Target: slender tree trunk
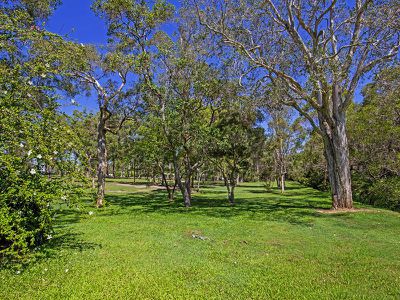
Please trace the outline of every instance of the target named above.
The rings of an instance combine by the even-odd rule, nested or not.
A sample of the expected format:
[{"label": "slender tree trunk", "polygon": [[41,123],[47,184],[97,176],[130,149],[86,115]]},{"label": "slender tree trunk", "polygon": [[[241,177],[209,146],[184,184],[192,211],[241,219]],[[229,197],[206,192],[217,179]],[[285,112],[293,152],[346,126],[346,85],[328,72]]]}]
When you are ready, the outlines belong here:
[{"label": "slender tree trunk", "polygon": [[232,173],[231,178],[228,178],[228,177],[225,172],[222,172],[223,176],[224,183],[227,189],[228,194],[228,198],[230,205],[234,205],[235,204],[234,189],[235,191],[236,181],[237,179]]},{"label": "slender tree trunk", "polygon": [[114,158],[112,162],[112,167],[113,177],[115,180],[116,176],[115,164],[115,160]]},{"label": "slender tree trunk", "polygon": [[133,183],[136,183],[136,168],[135,159],[133,162]]},{"label": "slender tree trunk", "polygon": [[160,164],[161,173],[162,177],[162,183],[166,188],[168,195],[168,200],[172,202],[173,200],[174,202],[174,195],[176,187],[176,182],[175,180],[174,185],[172,188],[169,186],[167,177],[165,173],[165,168],[163,164]]},{"label": "slender tree trunk", "polygon": [[[182,183],[182,179],[180,174],[177,155],[174,153],[173,159],[174,169],[175,178],[178,186],[182,194],[184,202],[185,207],[190,207],[191,205],[190,183],[190,176],[188,176],[188,174],[184,184]],[[188,177],[189,179],[188,181],[187,179]]]},{"label": "slender tree trunk", "polygon": [[97,131],[98,135],[98,144],[97,148],[98,156],[97,179],[97,197],[96,206],[99,208],[104,206],[105,188],[105,183],[107,168],[107,162],[106,139],[106,131],[105,126],[106,121],[105,110],[100,108],[100,113]]},{"label": "slender tree trunk", "polygon": [[234,195],[235,185],[231,185],[229,195],[229,201],[230,205],[234,205],[235,203],[235,197]]},{"label": "slender tree trunk", "polygon": [[281,192],[282,193],[284,193],[285,189],[285,174],[281,174],[280,182]]},{"label": "slender tree trunk", "polygon": [[276,179],[276,183],[278,188],[281,188],[281,182],[278,176]]},{"label": "slender tree trunk", "polygon": [[197,177],[197,183],[196,192],[199,192],[200,191],[200,187],[202,175],[202,173],[198,172]]},{"label": "slender tree trunk", "polygon": [[351,187],[351,178],[349,156],[347,135],[346,132],[346,120],[345,113],[336,111],[334,119],[335,126],[329,126],[319,115],[320,122],[320,126],[324,143],[324,152],[327,163],[329,180],[331,188],[332,200],[332,209],[349,209],[353,208],[352,192]]},{"label": "slender tree trunk", "polygon": [[184,203],[186,207],[190,207],[191,205],[191,178],[190,174],[188,174],[186,175],[185,184],[184,202]]}]

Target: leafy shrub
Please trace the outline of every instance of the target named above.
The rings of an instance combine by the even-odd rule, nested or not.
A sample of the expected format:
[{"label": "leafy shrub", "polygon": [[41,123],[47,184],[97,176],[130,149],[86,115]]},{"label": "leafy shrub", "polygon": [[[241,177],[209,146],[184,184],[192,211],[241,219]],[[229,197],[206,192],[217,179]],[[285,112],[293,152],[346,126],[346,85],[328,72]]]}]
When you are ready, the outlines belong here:
[{"label": "leafy shrub", "polygon": [[[71,185],[71,183],[60,178],[49,178],[40,174],[40,169],[36,166],[28,168],[21,158],[9,155],[0,155],[0,258],[3,262],[8,260],[20,260],[24,258],[30,250],[42,244],[52,238],[52,231],[53,209],[54,204],[68,199],[69,203],[77,199],[82,195],[83,189],[79,188],[68,189]],[[66,181],[69,185],[65,185]]]},{"label": "leafy shrub", "polygon": [[391,177],[378,180],[374,182],[364,182],[356,181],[353,183],[355,198],[359,201],[371,205],[388,208],[394,210],[400,211],[400,178],[396,177]]}]

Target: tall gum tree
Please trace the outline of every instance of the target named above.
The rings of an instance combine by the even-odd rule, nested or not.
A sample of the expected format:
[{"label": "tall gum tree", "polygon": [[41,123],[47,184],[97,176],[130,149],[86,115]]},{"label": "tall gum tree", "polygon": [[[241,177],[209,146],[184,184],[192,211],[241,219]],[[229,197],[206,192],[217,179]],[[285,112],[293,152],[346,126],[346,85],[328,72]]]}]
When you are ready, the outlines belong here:
[{"label": "tall gum tree", "polygon": [[249,71],[260,68],[264,73],[263,79],[286,87],[287,95],[282,102],[293,107],[302,115],[309,120],[315,131],[322,136],[324,144],[324,152],[327,163],[332,196],[332,209],[348,209],[353,207],[348,145],[346,130],[346,111],[353,98],[360,79],[376,68],[398,57],[399,43],[400,3],[396,0],[373,1],[369,0],[341,1],[337,0],[323,1],[307,1],[297,0],[275,1],[271,0],[235,1],[200,1],[193,0],[188,6],[198,18],[200,24],[230,51],[234,49],[249,63]]},{"label": "tall gum tree", "polygon": [[[153,79],[150,62],[151,52],[151,38],[157,31],[160,25],[169,19],[173,12],[173,7],[162,0],[155,2],[151,7],[144,0],[131,1],[109,0],[95,0],[91,9],[106,22],[109,42],[114,48],[116,52],[121,54],[126,57],[131,57],[135,67],[135,74],[139,76],[140,82],[146,84],[151,88],[153,88],[152,78]],[[122,90],[127,81],[127,74],[118,72],[121,84],[119,88],[112,94],[108,93],[94,81],[92,84],[98,92],[100,114],[98,134],[99,164],[99,180],[104,171],[106,164],[105,131],[106,126],[104,124],[109,117],[109,113],[107,109],[107,103],[118,97],[118,91]],[[99,192],[101,192],[104,199],[104,184],[99,185]],[[117,58],[114,63],[118,64]],[[104,179],[100,182],[104,183]]]},{"label": "tall gum tree", "polygon": [[[133,112],[138,104],[137,98],[134,97],[132,91],[133,87],[127,85],[127,79],[129,75],[134,73],[135,58],[118,51],[109,51],[104,54],[100,54],[93,48],[86,52],[87,56],[87,61],[84,68],[77,68],[71,71],[71,76],[75,78],[90,90],[95,92],[99,111],[98,115],[97,130],[97,156],[98,160],[97,169],[97,195],[96,206],[99,208],[104,206],[105,190],[105,181],[107,174],[107,147],[106,136],[107,132],[115,133],[123,124]],[[118,122],[111,122],[111,117],[118,117]],[[81,46],[85,48],[89,46]]]},{"label": "tall gum tree", "polygon": [[179,38],[176,43],[165,37],[158,37],[157,45],[159,50],[158,57],[160,71],[159,82],[159,90],[163,90],[162,97],[158,97],[151,107],[159,119],[162,138],[166,140],[167,150],[172,158],[176,183],[183,197],[185,207],[191,206],[193,176],[205,162],[205,144],[212,119],[211,107],[220,93],[216,92],[218,83],[215,70],[208,65],[196,49],[197,41],[192,39],[193,35],[188,31],[182,29],[179,33]]}]

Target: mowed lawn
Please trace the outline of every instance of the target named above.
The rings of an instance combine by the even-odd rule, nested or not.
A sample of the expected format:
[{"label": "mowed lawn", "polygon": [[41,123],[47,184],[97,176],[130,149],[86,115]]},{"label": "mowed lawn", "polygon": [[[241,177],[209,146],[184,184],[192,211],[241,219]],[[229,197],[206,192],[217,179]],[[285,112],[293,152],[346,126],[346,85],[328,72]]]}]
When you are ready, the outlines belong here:
[{"label": "mowed lawn", "polygon": [[0,270],[0,299],[400,299],[400,214],[380,209],[353,213],[325,214],[317,211],[330,207],[329,195],[291,182],[284,196],[276,190],[267,193],[261,183],[244,183],[237,190],[237,205],[231,208],[227,203],[225,189],[221,187],[206,187],[194,195],[192,209],[182,207],[179,195],[176,203],[169,203],[164,190],[142,185],[134,186],[124,180],[108,182],[108,207],[100,211],[85,205],[78,210],[65,208],[57,214],[55,232],[48,245],[39,249],[36,260],[23,269],[11,268]]}]

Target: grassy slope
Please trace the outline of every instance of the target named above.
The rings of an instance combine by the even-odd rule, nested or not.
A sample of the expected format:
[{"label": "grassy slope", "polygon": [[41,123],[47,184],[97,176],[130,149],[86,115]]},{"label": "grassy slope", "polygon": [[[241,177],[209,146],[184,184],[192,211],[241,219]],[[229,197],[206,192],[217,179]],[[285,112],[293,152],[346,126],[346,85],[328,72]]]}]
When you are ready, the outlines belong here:
[{"label": "grassy slope", "polygon": [[[400,215],[389,211],[362,212],[332,215],[316,213],[317,208],[329,208],[330,203],[327,195],[292,183],[284,196],[276,192],[266,193],[259,184],[251,183],[245,184],[237,190],[237,204],[234,208],[227,205],[224,187],[206,188],[194,197],[194,207],[187,209],[178,204],[169,204],[163,191],[119,185],[114,182],[108,184],[109,195],[107,199],[110,206],[102,211],[91,209],[95,212],[90,217],[87,210],[79,214],[68,210],[59,215],[55,234],[50,244],[39,252],[42,258],[18,274],[13,270],[0,270],[0,299],[400,299]],[[193,238],[192,234],[204,236],[209,239],[204,240]]]}]

